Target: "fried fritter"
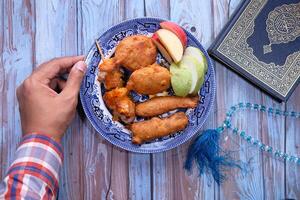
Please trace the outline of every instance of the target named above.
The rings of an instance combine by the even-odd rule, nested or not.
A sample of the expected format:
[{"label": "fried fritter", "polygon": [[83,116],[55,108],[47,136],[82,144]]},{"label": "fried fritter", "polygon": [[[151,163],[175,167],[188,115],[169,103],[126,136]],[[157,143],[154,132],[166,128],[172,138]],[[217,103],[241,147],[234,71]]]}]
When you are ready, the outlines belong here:
[{"label": "fried fritter", "polygon": [[166,118],[161,119],[157,117],[153,117],[152,119],[140,122],[133,123],[130,127],[130,128],[132,132],[132,142],[135,144],[141,144],[147,141],[150,141],[157,138],[163,137],[184,129],[187,126],[188,122],[188,118],[185,114],[184,112],[178,112]]},{"label": "fried fritter", "polygon": [[140,104],[136,105],[136,115],[143,117],[150,117],[159,115],[178,108],[194,108],[196,107],[199,100],[199,96],[193,97],[184,97],[170,96],[166,96],[164,97],[156,97],[149,100]]},{"label": "fried fritter", "polygon": [[152,65],[137,70],[132,73],[128,81],[126,86],[128,90],[133,90],[141,94],[146,94],[151,95],[159,93],[164,91],[170,87],[170,72],[166,68],[161,66],[157,64],[152,64]]},{"label": "fried fritter", "polygon": [[[111,58],[103,59],[103,63],[99,63],[98,69],[99,67],[98,80],[102,83],[108,74],[111,72],[119,70],[120,66],[122,66],[132,71],[137,69],[142,68],[154,63],[156,61],[157,51],[156,47],[151,39],[146,36],[140,35],[133,35],[135,36],[130,36],[122,40],[118,45],[115,52],[115,56]],[[111,79],[113,75],[116,78],[116,74],[109,74],[112,75],[108,78]],[[113,84],[116,85],[117,78]],[[120,84],[121,79],[118,79]],[[110,85],[107,82],[106,85]],[[110,87],[114,89],[114,86]]]},{"label": "fried fritter", "polygon": [[103,99],[109,108],[113,110],[114,108],[115,110],[116,102],[117,100],[128,95],[128,90],[125,88],[116,88],[116,89],[109,91],[104,94]]},{"label": "fried fritter", "polygon": [[107,58],[109,59],[104,59],[102,63],[99,64],[98,69],[99,67],[98,77],[98,81],[100,82],[104,82],[105,88],[109,90],[118,87],[123,87],[123,85],[122,74],[119,70],[120,70],[120,66],[118,62],[117,62],[115,58]]},{"label": "fried fritter", "polygon": [[118,45],[115,52],[115,59],[124,67],[132,71],[142,68],[154,63],[156,61],[157,51],[156,47],[152,40],[149,37],[141,35],[133,35],[135,36],[130,36],[122,40]]},{"label": "fried fritter", "polygon": [[99,63],[98,69],[99,68],[101,72],[110,72],[114,70],[117,70],[119,68],[120,64],[120,62],[119,62],[115,57],[111,58],[104,59],[102,63]]},{"label": "fried fritter", "polygon": [[133,121],[135,117],[135,105],[133,101],[128,97],[128,90],[125,88],[117,88],[112,90],[105,93],[103,97],[103,99],[107,106],[113,111],[114,119],[114,120],[118,120],[119,118],[126,123],[129,123]]},{"label": "fried fritter", "polygon": [[114,70],[110,72],[107,72],[106,77],[105,75],[104,85],[107,90],[110,90],[118,87],[120,88],[124,86],[124,81],[122,79],[123,74],[118,70]]},{"label": "fried fritter", "polygon": [[122,98],[121,98],[117,101],[116,102],[116,109],[115,109],[118,114],[120,114],[120,117],[124,116],[126,118],[124,119],[134,118],[135,116],[135,105],[133,101],[127,96],[126,96]]}]

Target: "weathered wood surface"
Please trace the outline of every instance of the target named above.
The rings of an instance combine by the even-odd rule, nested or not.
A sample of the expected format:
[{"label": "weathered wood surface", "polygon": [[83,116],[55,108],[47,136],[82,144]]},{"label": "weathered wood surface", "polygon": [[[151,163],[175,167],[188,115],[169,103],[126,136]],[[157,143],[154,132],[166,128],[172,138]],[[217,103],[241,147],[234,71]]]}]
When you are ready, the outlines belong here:
[{"label": "weathered wood surface", "polygon": [[[4,177],[21,135],[20,122],[15,92],[16,87],[28,76],[37,65],[53,57],[86,53],[95,38],[109,27],[123,20],[138,17],[149,16],[169,19],[178,23],[193,33],[203,45],[207,48],[221,30],[240,1],[236,0],[126,0],[66,0],[49,0],[45,1],[35,0],[2,0],[0,4],[0,120],[1,127],[0,132],[0,178]],[[186,174],[182,167],[188,143],[168,152],[148,155],[132,154],[114,147],[98,135],[87,120],[76,117],[63,140],[65,159],[61,174],[59,199],[212,199],[269,199],[300,198],[300,167],[270,158],[238,139],[227,140],[231,137],[228,133],[222,140],[223,146],[233,151],[236,158],[250,163],[247,173],[242,173],[234,171],[228,173],[228,180],[219,187],[208,177],[204,176],[199,178],[196,170],[190,175]],[[203,129],[214,127],[223,120],[227,108],[233,104],[242,101],[258,103],[283,109],[300,111],[300,87],[298,87],[287,103],[280,104],[274,101],[268,96],[222,65],[216,62],[217,96],[214,109]],[[289,118],[267,118],[266,116],[251,112],[238,114],[235,123],[255,137],[260,138],[265,142],[279,149],[284,149],[289,153],[300,154],[299,144],[300,140],[299,130],[300,122]]]}]

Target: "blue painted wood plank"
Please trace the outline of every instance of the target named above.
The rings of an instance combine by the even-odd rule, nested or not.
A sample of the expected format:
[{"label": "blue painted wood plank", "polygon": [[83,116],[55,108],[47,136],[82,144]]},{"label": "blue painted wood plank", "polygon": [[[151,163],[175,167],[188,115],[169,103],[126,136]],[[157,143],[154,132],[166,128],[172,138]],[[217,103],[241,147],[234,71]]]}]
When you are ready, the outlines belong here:
[{"label": "blue painted wood plank", "polygon": [[[171,173],[167,173],[166,159],[167,153],[157,153],[151,155],[152,163],[152,169],[151,173],[152,181],[151,183],[152,187],[152,191],[151,191],[153,200],[154,199],[174,199],[172,186],[174,182],[170,175],[171,175]],[[168,19],[169,15],[169,2],[167,1],[153,0],[146,0],[145,3],[145,13],[147,17],[155,17]]]},{"label": "blue painted wood plank", "polygon": [[[183,165],[188,147],[188,143],[173,150],[163,153],[153,155],[153,183],[155,187],[153,189],[153,195],[154,199],[214,199],[214,184],[207,177],[199,178],[196,170],[191,176],[187,175],[183,168]],[[205,1],[201,2],[193,1],[170,1],[169,3],[166,1],[160,1],[160,3],[156,1],[146,1],[146,11],[147,15],[167,18],[179,24],[188,30],[192,28],[197,30],[193,34],[201,41],[205,43],[209,43],[212,37],[209,35],[213,32],[208,32],[201,28],[201,26],[212,28],[212,24],[205,22],[206,23],[195,21],[195,19],[199,19],[203,16],[210,16],[211,7],[210,2]],[[207,124],[212,126],[213,124],[213,113],[209,120],[212,122]],[[161,6],[164,2],[165,6]]]},{"label": "blue painted wood plank", "polygon": [[34,17],[34,1],[11,1],[7,0],[0,2],[0,8],[1,12],[0,17],[0,41],[0,52],[1,50],[0,59],[0,108],[0,127],[1,125],[0,134],[0,155],[1,159],[0,178],[2,179],[14,157],[15,150],[20,140],[21,134],[19,111],[17,104],[17,99],[15,93],[17,87],[32,71],[33,62],[34,36],[34,28],[35,24]]},{"label": "blue painted wood plank", "polygon": [[[129,169],[128,173],[129,179],[129,199],[141,199],[146,200],[151,199],[151,171],[150,154],[139,154],[129,153],[128,158],[128,163]],[[124,10],[125,15],[125,19],[130,19],[138,17],[143,17],[145,13],[144,12],[144,1],[136,1],[126,0],[124,2],[125,12]]]},{"label": "blue painted wood plank", "polygon": [[4,72],[3,59],[4,45],[4,1],[0,2],[0,45],[1,43],[0,47],[0,87],[0,127],[1,125],[0,132],[0,147],[1,151],[0,160],[0,167],[1,165],[0,172],[0,178],[4,177],[6,168],[6,162],[7,158],[6,153],[1,154],[3,153],[1,152],[6,152],[6,149],[5,151],[3,143],[4,137],[3,127],[4,123],[3,111],[4,103],[4,97],[3,99],[4,94],[5,78]]},{"label": "blue painted wood plank", "polygon": [[[36,11],[36,17],[35,58],[36,64],[39,64],[55,57],[77,55],[77,17],[76,2],[71,0],[65,1],[61,0],[57,1],[53,0],[47,1],[35,1]],[[80,118],[76,116],[63,139],[64,155],[64,163],[60,175],[60,181],[59,199],[83,199],[83,179],[81,179],[81,174],[83,174],[82,163],[82,153],[83,139],[82,128]]]},{"label": "blue painted wood plank", "polygon": [[[286,196],[285,198],[295,199],[299,199],[300,197],[300,165],[293,164],[291,163],[287,163],[285,167],[285,186],[286,190],[285,192]],[[300,128],[300,122],[299,118],[297,119],[291,118],[287,118],[286,120],[286,124],[285,128],[286,132],[286,138],[285,149],[287,153],[300,156],[300,136],[299,132]],[[286,105],[286,110],[289,111],[296,111],[300,112],[300,106],[299,102],[300,96],[300,87],[299,85],[288,101]]]},{"label": "blue painted wood plank", "polygon": [[166,0],[145,0],[145,15],[149,17],[156,17],[164,19],[169,19],[170,9],[170,1]]},{"label": "blue painted wood plank", "polygon": [[[207,49],[211,43],[213,39],[213,20],[214,16],[212,12],[212,6],[213,6],[212,2],[204,0],[198,1],[189,0],[187,1],[183,1],[171,0],[170,3],[171,8],[170,9],[170,19],[176,22],[194,34],[202,45]],[[192,30],[195,28],[194,33]]]},{"label": "blue painted wood plank", "polygon": [[[263,186],[264,186],[262,195],[264,195],[263,198],[268,199],[279,199],[284,197],[284,174],[283,170],[284,165],[279,161],[274,160],[263,153],[262,159],[257,164],[257,168],[258,170],[260,165],[262,167],[261,171],[263,176]],[[259,122],[256,124],[257,130],[257,137],[262,140],[266,143],[279,148],[283,148],[284,144],[284,118],[268,118],[262,114],[255,116],[248,115],[246,121],[252,121],[253,118],[259,118]],[[242,1],[231,1],[228,6],[228,2],[224,2],[224,5],[217,6],[219,11],[215,12],[215,17],[220,12],[228,10],[228,17],[232,14],[235,9]],[[284,104],[280,105],[262,92],[262,99],[257,99],[256,102],[271,106],[275,106],[284,109]],[[247,188],[254,188],[250,185],[251,181],[250,183],[246,183],[243,189],[245,192],[244,196],[249,196],[255,198],[251,193],[249,189],[246,191]],[[255,131],[249,125],[245,124],[247,131],[248,129],[251,134]],[[259,150],[253,149],[253,154],[260,154]],[[214,21],[215,25],[223,20],[218,19]],[[251,148],[244,144],[242,148]],[[219,33],[220,29],[216,30],[215,28],[215,33]],[[244,114],[239,117],[244,118]],[[214,1],[215,5],[219,3]],[[252,170],[252,173],[257,173]],[[242,141],[238,141],[239,143]],[[255,191],[252,192],[255,193]]]},{"label": "blue painted wood plank", "polygon": [[[121,1],[107,1],[103,0],[89,1],[83,0],[73,1],[51,0],[46,2],[30,0],[22,1],[5,1],[0,2],[0,107],[0,144],[1,154],[0,159],[1,169],[0,178],[3,176],[12,159],[17,144],[21,135],[20,122],[15,94],[15,89],[31,72],[33,67],[46,60],[56,56],[86,53],[95,38],[101,33],[122,20],[146,15],[155,17],[168,18],[180,24],[188,30],[196,30],[192,33],[207,47],[225,24],[240,0],[186,1],[169,0]],[[61,180],[60,199],[218,199],[267,199],[298,198],[300,194],[299,180],[300,176],[298,165],[284,164],[269,157],[241,141],[233,138],[230,134],[226,134],[222,141],[224,148],[232,150],[236,158],[245,161],[252,159],[248,174],[242,174],[236,171],[228,172],[229,178],[220,188],[216,187],[208,176],[199,179],[196,169],[190,177],[183,171],[182,166],[188,145],[186,144],[174,150],[159,154],[147,155],[131,154],[114,147],[99,136],[92,127],[88,121],[82,122],[77,116],[64,139],[65,159]],[[251,101],[285,109],[285,104],[279,104],[237,75],[226,69],[223,65],[216,63],[217,91],[217,97],[216,106],[204,128],[214,127],[223,120],[225,111],[230,105],[239,101]],[[299,139],[298,129],[300,125],[299,121],[291,119],[271,118],[253,113],[244,114],[240,113],[235,121],[238,126],[244,129],[252,135],[277,148],[284,149],[289,153],[300,154],[298,143]],[[299,97],[299,86],[286,105],[287,110],[300,110],[298,101]]]},{"label": "blue painted wood plank", "polygon": [[[264,189],[262,163],[261,153],[257,150],[252,148],[240,140],[240,138],[235,138],[227,131],[221,141],[223,148],[232,152],[232,156],[236,159],[245,162],[251,161],[251,164],[247,170],[249,171],[246,175],[236,170],[230,170],[227,174],[228,178],[225,183],[220,186],[219,197],[221,199],[264,199]],[[220,124],[224,119],[226,110],[233,104],[240,102],[261,102],[261,93],[258,89],[251,85],[239,76],[218,63],[216,63],[217,91],[217,119]],[[260,129],[261,120],[257,114],[244,112],[234,117],[233,124],[239,128],[244,130],[250,134],[255,138],[261,138],[261,127]],[[233,5],[228,5],[228,1],[213,1],[214,15],[215,16],[214,21],[215,26],[213,30],[214,30],[216,36],[229,18],[239,1],[229,1]]]},{"label": "blue painted wood plank", "polygon": [[156,187],[153,185],[151,185],[151,174],[150,169],[151,171],[150,155],[136,154],[130,153],[129,158],[129,199],[143,200],[147,200],[152,198],[152,194],[151,187]]},{"label": "blue painted wood plank", "polygon": [[[275,159],[267,154],[263,153],[263,159],[262,163],[264,179],[264,183],[265,199],[281,199],[285,198],[285,176],[284,169],[285,171],[285,166],[284,162]],[[261,136],[263,143],[264,143],[276,149],[280,149],[284,151],[285,147],[285,117],[271,117],[261,113],[260,117],[261,121],[260,126]],[[274,107],[285,111],[285,103],[280,104],[265,94],[262,94],[262,104],[266,105],[269,107]]]},{"label": "blue painted wood plank", "polygon": [[[83,160],[84,174],[81,175],[84,180],[84,199],[128,199],[128,189],[129,185],[128,174],[128,153],[118,150],[100,136],[86,119],[83,125],[84,142],[83,149]],[[90,1],[81,0],[83,1],[78,1],[78,12],[79,16],[78,21],[78,37],[81,53],[86,53],[94,42],[95,39],[102,33],[112,26],[122,21],[124,14],[124,4],[120,1],[117,0],[107,1],[102,0]]]},{"label": "blue painted wood plank", "polygon": [[124,9],[125,7],[124,14],[124,18],[125,20],[139,17],[143,17],[144,15],[144,1],[128,0],[123,0],[125,1],[120,1],[124,3]]}]

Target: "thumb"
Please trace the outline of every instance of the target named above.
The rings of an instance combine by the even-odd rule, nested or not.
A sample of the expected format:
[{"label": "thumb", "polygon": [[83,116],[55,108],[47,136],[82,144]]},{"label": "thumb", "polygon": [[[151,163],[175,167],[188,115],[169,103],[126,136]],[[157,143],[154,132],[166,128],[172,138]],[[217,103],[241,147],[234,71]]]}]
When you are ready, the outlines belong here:
[{"label": "thumb", "polygon": [[87,68],[87,67],[84,61],[78,61],[72,68],[69,75],[65,86],[62,92],[60,93],[63,95],[72,96],[76,96],[78,95],[81,83]]}]

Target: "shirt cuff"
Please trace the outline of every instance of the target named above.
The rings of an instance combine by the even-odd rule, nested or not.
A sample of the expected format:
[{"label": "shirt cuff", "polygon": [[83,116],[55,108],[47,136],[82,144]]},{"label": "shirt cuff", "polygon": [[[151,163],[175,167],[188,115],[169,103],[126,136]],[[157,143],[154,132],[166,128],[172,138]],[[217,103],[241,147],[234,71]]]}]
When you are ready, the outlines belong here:
[{"label": "shirt cuff", "polygon": [[26,174],[34,176],[40,179],[51,189],[54,195],[58,190],[58,177],[60,168],[62,164],[63,158],[63,153],[62,146],[54,140],[48,136],[41,134],[32,133],[23,137],[19,147],[16,152],[16,156],[14,161],[9,169],[8,173],[11,177],[16,174]]}]

